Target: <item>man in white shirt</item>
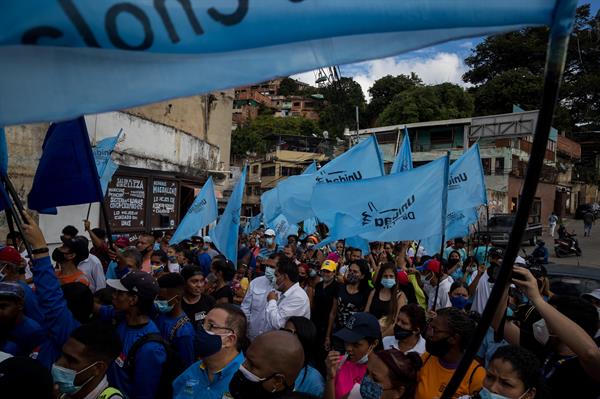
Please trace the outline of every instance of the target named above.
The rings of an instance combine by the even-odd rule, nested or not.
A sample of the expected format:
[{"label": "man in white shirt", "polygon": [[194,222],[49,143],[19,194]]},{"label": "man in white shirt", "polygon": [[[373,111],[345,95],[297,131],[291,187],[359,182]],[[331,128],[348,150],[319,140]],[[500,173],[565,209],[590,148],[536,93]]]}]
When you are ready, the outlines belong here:
[{"label": "man in white shirt", "polygon": [[275,275],[275,282],[278,292],[274,290],[267,295],[266,318],[266,323],[270,330],[277,330],[284,327],[288,319],[293,316],[300,316],[310,319],[310,306],[309,299],[303,288],[301,288],[298,282],[298,267],[294,262],[287,258],[282,258],[277,264]]},{"label": "man in white shirt", "polygon": [[[424,263],[421,270],[425,277],[424,288],[428,298],[428,310],[435,310],[452,306],[449,295],[450,287],[454,281],[451,277],[447,275],[445,268],[438,259],[432,259]],[[437,292],[437,301],[436,298],[436,290]],[[439,289],[437,288],[439,284]]]},{"label": "man in white shirt", "polygon": [[274,254],[263,262],[265,274],[252,280],[249,285],[248,289],[240,307],[247,318],[248,324],[247,335],[249,340],[252,341],[258,336],[271,329],[268,325],[266,318],[267,294],[275,289],[275,268],[280,255]]},{"label": "man in white shirt", "polygon": [[87,238],[83,236],[77,236],[71,240],[76,244],[78,255],[85,259],[78,264],[77,268],[85,274],[90,283],[89,287],[93,294],[97,291],[106,287],[106,280],[101,261],[94,255],[89,253],[89,242]]}]

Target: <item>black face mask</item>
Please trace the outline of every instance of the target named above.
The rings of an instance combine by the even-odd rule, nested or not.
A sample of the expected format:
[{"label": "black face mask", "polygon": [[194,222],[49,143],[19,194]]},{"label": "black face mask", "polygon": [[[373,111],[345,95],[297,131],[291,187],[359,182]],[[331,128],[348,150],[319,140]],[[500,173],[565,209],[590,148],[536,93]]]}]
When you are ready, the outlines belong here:
[{"label": "black face mask", "polygon": [[394,334],[395,338],[399,341],[401,341],[413,335],[414,335],[413,331],[409,330],[403,328],[398,325],[394,325]]},{"label": "black face mask", "polygon": [[267,392],[263,387],[262,383],[274,377],[274,375],[264,380],[256,382],[251,381],[245,377],[239,369],[231,379],[229,386],[229,394],[235,399],[275,398],[278,397],[284,393],[293,391],[293,387],[286,387],[285,391],[273,392]]},{"label": "black face mask", "polygon": [[448,262],[449,265],[452,266],[453,266],[459,263],[460,260],[458,259],[449,259]]},{"label": "black face mask", "polygon": [[433,356],[440,358],[444,356],[451,350],[452,346],[449,342],[447,338],[438,341],[434,341],[429,339],[426,340],[426,351]]},{"label": "black face mask", "polygon": [[52,256],[52,260],[58,263],[64,263],[65,259],[65,254],[62,252],[57,248],[53,250]]}]

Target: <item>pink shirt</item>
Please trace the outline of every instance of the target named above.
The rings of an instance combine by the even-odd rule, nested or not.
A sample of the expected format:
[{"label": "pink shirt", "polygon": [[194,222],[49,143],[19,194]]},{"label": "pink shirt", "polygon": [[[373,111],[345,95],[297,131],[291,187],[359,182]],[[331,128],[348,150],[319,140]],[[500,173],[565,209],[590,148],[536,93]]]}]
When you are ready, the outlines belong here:
[{"label": "pink shirt", "polygon": [[354,363],[345,359],[345,356],[341,356],[342,365],[340,367],[337,372],[335,380],[335,395],[336,399],[342,398],[350,392],[355,384],[360,384],[367,370],[367,364],[362,364]]}]

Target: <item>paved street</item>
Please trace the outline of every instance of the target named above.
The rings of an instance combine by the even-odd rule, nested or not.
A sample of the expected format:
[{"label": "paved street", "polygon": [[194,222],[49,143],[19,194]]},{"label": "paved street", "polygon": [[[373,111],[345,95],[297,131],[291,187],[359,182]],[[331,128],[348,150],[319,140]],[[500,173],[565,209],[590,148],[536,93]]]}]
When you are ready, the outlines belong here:
[{"label": "paved street", "polygon": [[[564,224],[569,232],[574,230],[577,235],[577,239],[582,250],[582,255],[579,259],[579,264],[583,266],[589,266],[600,267],[600,220],[593,225],[591,237],[583,237],[583,220],[565,219]],[[578,260],[576,256],[556,258],[554,248],[554,242],[550,236],[546,226],[544,226],[543,238],[550,253],[550,257],[549,261],[552,263],[568,265],[577,265]],[[531,252],[534,247],[526,247],[526,252]],[[559,236],[555,231],[555,237]],[[556,231],[559,229],[557,225]]]}]

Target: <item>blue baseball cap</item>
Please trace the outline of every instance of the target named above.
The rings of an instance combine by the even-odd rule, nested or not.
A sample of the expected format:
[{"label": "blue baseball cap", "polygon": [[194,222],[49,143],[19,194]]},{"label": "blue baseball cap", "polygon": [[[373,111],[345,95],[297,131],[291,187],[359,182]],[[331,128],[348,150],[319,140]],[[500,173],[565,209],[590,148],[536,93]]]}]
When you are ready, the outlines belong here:
[{"label": "blue baseball cap", "polygon": [[376,317],[369,313],[361,312],[357,312],[350,316],[350,317],[346,322],[343,328],[335,333],[334,336],[348,343],[355,343],[366,338],[381,338],[381,327]]},{"label": "blue baseball cap", "polygon": [[25,294],[23,288],[19,284],[13,283],[4,282],[0,282],[0,297],[11,297],[19,299],[24,299]]}]

